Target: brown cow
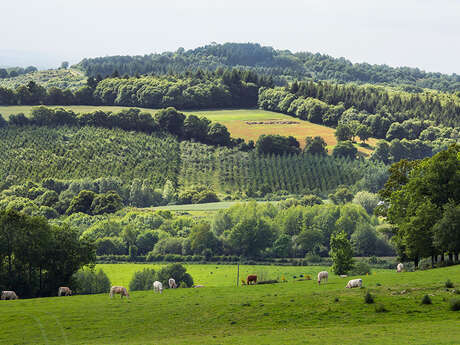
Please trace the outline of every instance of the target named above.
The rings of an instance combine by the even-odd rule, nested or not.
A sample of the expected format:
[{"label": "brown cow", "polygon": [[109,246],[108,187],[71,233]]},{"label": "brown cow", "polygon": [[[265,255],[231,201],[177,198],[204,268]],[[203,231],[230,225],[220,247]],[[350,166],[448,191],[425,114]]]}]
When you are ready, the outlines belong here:
[{"label": "brown cow", "polygon": [[125,296],[128,298],[129,298],[129,294],[126,288],[121,286],[112,286],[110,290],[110,298],[113,298],[113,295],[116,294],[120,294],[121,296],[122,299],[124,295]]},{"label": "brown cow", "polygon": [[14,291],[2,291],[1,296],[1,300],[17,300],[18,298],[18,297]]},{"label": "brown cow", "polygon": [[248,286],[249,284],[250,286],[251,281],[254,285],[255,284],[257,283],[257,275],[248,275],[247,278],[246,282]]},{"label": "brown cow", "polygon": [[72,290],[68,287],[59,287],[58,294],[58,296],[63,296],[61,295],[67,296],[71,296],[72,294]]}]

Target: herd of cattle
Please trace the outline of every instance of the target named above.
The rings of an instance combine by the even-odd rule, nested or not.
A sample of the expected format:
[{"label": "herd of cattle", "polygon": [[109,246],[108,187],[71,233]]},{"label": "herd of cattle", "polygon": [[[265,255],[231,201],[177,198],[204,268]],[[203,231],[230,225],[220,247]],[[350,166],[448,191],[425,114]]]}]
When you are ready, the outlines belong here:
[{"label": "herd of cattle", "polygon": [[[116,294],[120,294],[121,298],[125,297],[129,298],[129,294],[126,288],[122,286],[112,286],[110,290],[110,299]],[[1,300],[14,300],[18,299],[17,294],[13,291],[2,291],[1,296]],[[346,288],[362,288],[362,279],[353,279],[348,281]],[[328,271],[322,271],[318,273],[317,280],[319,285],[323,282],[327,283],[328,279]],[[68,287],[59,287],[58,292],[58,296],[72,296],[72,290]],[[159,281],[155,281],[153,284],[153,288],[154,292],[162,293],[163,289],[163,284]],[[248,275],[246,281],[247,285],[253,284],[257,284],[257,275]],[[173,289],[178,287],[173,277],[168,280],[169,288]],[[397,266],[397,273],[403,272],[404,266],[401,262]],[[193,287],[204,287],[201,285],[196,285]],[[347,275],[342,275],[339,277],[345,278]]]}]

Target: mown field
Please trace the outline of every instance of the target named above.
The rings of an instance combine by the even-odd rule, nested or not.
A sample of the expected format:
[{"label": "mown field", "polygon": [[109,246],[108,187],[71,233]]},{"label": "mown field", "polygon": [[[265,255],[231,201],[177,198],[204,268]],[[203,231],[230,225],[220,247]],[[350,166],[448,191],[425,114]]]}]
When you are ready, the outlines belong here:
[{"label": "mown field", "polygon": [[[232,286],[235,266],[188,266],[196,281],[207,286],[201,289],[184,289],[166,290],[160,295],[150,291],[132,292],[129,300],[117,298],[111,300],[107,294],[11,301],[1,301],[0,316],[0,344],[354,344],[460,344],[460,333],[458,329],[460,312],[449,311],[448,302],[455,295],[444,288],[445,279],[450,278],[456,286],[460,285],[459,266],[411,273],[378,270],[375,274],[363,277],[365,289],[345,289],[346,279],[331,277],[328,284],[319,286],[315,281],[296,281],[289,275],[287,283],[238,287]],[[108,272],[113,283],[127,282],[132,272],[146,265],[100,265]],[[242,271],[266,270],[276,274],[285,271],[288,275],[309,272],[316,273],[321,267],[259,267],[242,267]],[[376,312],[375,304],[365,304],[363,297],[368,290],[375,296],[376,304],[383,304],[387,312]],[[433,305],[421,305],[420,301],[425,294],[431,295]]]},{"label": "mown field", "polygon": [[[252,140],[256,141],[261,134],[277,134],[286,136],[291,135],[295,137],[304,148],[306,136],[322,136],[326,142],[330,153],[333,147],[338,143],[334,135],[335,129],[295,118],[279,113],[257,109],[232,109],[230,110],[211,110],[185,111],[186,114],[193,114],[207,117],[212,121],[219,122],[226,125],[233,137],[240,137],[246,140]],[[100,110],[116,112],[127,107],[111,106],[66,106],[64,107],[80,113],[91,112],[98,109]],[[33,106],[0,106],[0,114],[7,118],[12,114],[20,113],[29,114]],[[377,140],[372,138],[368,140],[369,147],[364,147],[357,145],[358,150],[367,156],[372,150]],[[141,108],[142,110],[154,114],[156,109]],[[263,124],[249,124],[246,122],[263,122]],[[294,124],[278,123],[275,122],[295,122]]]}]

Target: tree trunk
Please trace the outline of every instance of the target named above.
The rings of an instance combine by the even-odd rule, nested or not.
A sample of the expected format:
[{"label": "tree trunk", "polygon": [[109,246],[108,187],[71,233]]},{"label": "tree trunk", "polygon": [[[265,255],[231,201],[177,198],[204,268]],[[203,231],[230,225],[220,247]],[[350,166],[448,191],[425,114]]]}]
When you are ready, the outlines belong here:
[{"label": "tree trunk", "polygon": [[453,253],[450,252],[448,253],[449,263],[453,263]]},{"label": "tree trunk", "polygon": [[432,255],[431,258],[431,265],[433,269],[435,265],[435,255]]},{"label": "tree trunk", "polygon": [[420,258],[415,258],[414,261],[414,265],[415,269],[418,269],[419,259]]},{"label": "tree trunk", "polygon": [[446,254],[442,253],[440,255],[440,260],[443,265],[445,262],[445,256],[444,255]]}]

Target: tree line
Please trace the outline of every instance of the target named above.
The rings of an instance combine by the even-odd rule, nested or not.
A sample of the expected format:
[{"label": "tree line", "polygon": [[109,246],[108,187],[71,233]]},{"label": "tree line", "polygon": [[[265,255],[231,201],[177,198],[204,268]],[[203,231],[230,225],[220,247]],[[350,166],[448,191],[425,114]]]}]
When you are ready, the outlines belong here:
[{"label": "tree line", "polygon": [[259,74],[272,77],[279,86],[294,79],[328,80],[343,83],[353,82],[378,84],[399,85],[405,90],[411,92],[419,92],[423,88],[428,88],[451,92],[460,91],[460,76],[455,74],[449,75],[438,73],[425,72],[417,68],[401,67],[395,68],[384,65],[373,65],[365,63],[353,63],[343,58],[334,58],[328,55],[305,52],[293,53],[288,50],[276,50],[272,48],[251,43],[227,43],[223,44],[213,44],[189,50],[181,48],[174,52],[168,52],[138,56],[114,56],[83,59],[76,67],[82,69],[88,76],[109,75],[117,71],[120,75],[153,74],[158,75],[170,73],[180,73],[200,69],[214,71],[223,68],[239,67],[253,71]]},{"label": "tree line", "polygon": [[232,146],[243,145],[243,139],[233,139],[225,126],[219,123],[212,122],[204,117],[199,117],[192,115],[187,116],[171,107],[165,109],[161,109],[153,115],[135,108],[125,109],[118,112],[105,112],[100,110],[89,113],[78,113],[62,108],[50,108],[41,106],[32,109],[30,117],[26,117],[23,113],[13,114],[6,120],[0,115],[0,128],[10,126],[16,127],[31,126],[45,126],[49,127],[70,126],[76,126],[80,127],[89,126],[111,129],[118,128],[127,131],[133,131],[150,134],[155,134],[160,136],[166,134],[171,134],[182,140],[194,140],[211,145]]},{"label": "tree line", "polygon": [[153,76],[149,75],[133,77],[125,76],[121,78],[117,72],[103,78],[100,76],[88,78],[86,85],[74,90],[51,87],[47,89],[35,82],[31,81],[14,89],[0,87],[0,105],[69,105],[73,104],[92,105],[117,105],[155,108],[174,107],[182,109],[212,108],[219,107],[253,107],[257,105],[258,90],[260,86],[273,86],[271,79],[257,74],[253,72],[235,69],[224,69],[213,72],[206,72],[199,70],[193,73],[189,72],[178,75],[171,74],[159,76]]}]

